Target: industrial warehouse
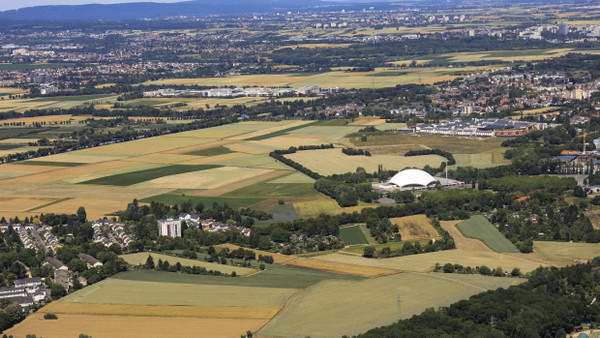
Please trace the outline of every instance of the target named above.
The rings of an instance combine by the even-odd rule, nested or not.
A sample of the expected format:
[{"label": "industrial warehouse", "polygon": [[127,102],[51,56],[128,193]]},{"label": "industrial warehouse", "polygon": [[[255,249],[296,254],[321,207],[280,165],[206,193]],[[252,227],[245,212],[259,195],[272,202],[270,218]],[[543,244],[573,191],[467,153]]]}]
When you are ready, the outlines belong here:
[{"label": "industrial warehouse", "polygon": [[542,130],[547,127],[547,123],[539,123],[506,119],[473,119],[471,120],[455,120],[426,125],[417,126],[414,130],[415,133],[424,134],[433,134],[451,136],[464,136],[487,137],[511,137],[524,135],[536,130]]}]

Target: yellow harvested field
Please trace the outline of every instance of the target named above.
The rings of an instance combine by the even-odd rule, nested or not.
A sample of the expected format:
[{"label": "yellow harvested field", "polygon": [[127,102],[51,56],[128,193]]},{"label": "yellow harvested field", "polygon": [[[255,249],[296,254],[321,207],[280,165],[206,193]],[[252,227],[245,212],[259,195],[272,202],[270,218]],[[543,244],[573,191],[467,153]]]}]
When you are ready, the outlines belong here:
[{"label": "yellow harvested field", "polygon": [[190,131],[169,135],[167,136],[171,139],[186,138],[213,139],[222,139],[245,133],[247,131],[241,130],[233,130],[221,128],[209,128],[205,129],[202,129]]},{"label": "yellow harvested field", "polygon": [[348,124],[349,125],[356,126],[360,126],[364,125],[369,126],[375,126],[387,123],[385,119],[381,119],[377,117],[367,116],[363,117],[360,117],[354,120],[355,121]]},{"label": "yellow harvested field", "polygon": [[91,116],[83,116],[61,115],[49,115],[47,116],[24,117],[9,119],[1,120],[0,124],[4,124],[8,123],[8,124],[16,122],[23,123],[29,125],[36,123],[57,124],[70,121],[74,123],[79,121],[83,121]]},{"label": "yellow harvested field", "polygon": [[[243,250],[249,250],[253,251],[257,255],[269,255],[274,258],[274,262],[280,264],[284,264],[292,260],[297,259],[297,256],[291,255],[286,255],[259,250],[246,248],[244,246]],[[228,244],[220,244],[215,246],[216,249],[222,248],[227,248],[231,251],[239,249],[241,247],[236,245],[227,243]]]},{"label": "yellow harvested field", "polygon": [[[129,187],[122,187],[95,185],[85,185],[62,183],[41,184],[15,183],[1,185],[3,196],[15,196],[64,198],[72,198],[93,199],[122,201],[124,207],[135,198],[141,199],[156,195],[168,193],[171,189],[141,189]],[[73,213],[73,210],[65,210],[64,213]],[[109,210],[110,213],[115,210]]]},{"label": "yellow harvested field", "polygon": [[20,182],[35,183],[46,183],[63,179],[84,175],[101,171],[138,165],[137,163],[120,161],[110,161],[108,162],[96,163],[74,167],[62,168],[54,167],[54,170],[48,171],[7,180],[2,182],[3,184]]},{"label": "yellow harvested field", "polygon": [[188,146],[194,146],[204,143],[208,143],[214,140],[209,138],[205,139],[192,137],[172,137],[162,136],[160,137],[156,137],[120,143],[78,151],[77,153],[94,154],[104,154],[115,155],[119,154],[126,155],[141,155],[171,150]]},{"label": "yellow harvested field", "polygon": [[188,266],[199,266],[204,267],[208,270],[213,270],[220,271],[224,273],[230,273],[234,271],[239,275],[245,275],[256,272],[257,270],[250,268],[246,268],[202,261],[201,260],[189,259],[178,257],[155,253],[150,254],[148,253],[133,253],[120,256],[128,263],[134,265],[145,264],[148,256],[152,256],[156,264],[160,258],[162,261],[168,260],[170,264],[175,264],[178,262],[183,265]]},{"label": "yellow harvested field", "polygon": [[108,176],[136,171],[145,170],[164,166],[161,164],[153,164],[140,164],[132,166],[125,167],[112,169],[109,170],[99,171],[92,173],[71,178],[65,179],[62,181],[75,184],[83,182]]},{"label": "yellow harvested field", "polygon": [[441,237],[437,231],[433,226],[429,220],[426,215],[414,215],[405,217],[391,218],[390,220],[392,224],[398,225],[399,231],[402,241],[411,240],[430,239],[435,238],[439,238]]},{"label": "yellow harvested field", "polygon": [[376,172],[381,163],[385,169],[390,169],[401,170],[408,167],[424,168],[426,164],[432,167],[438,167],[443,161],[443,157],[436,155],[427,155],[406,157],[402,156],[386,155],[358,156],[349,156],[343,153],[339,147],[333,149],[307,150],[285,155],[286,157],[298,162],[309,169],[324,175],[340,174],[348,172],[354,172],[358,167],[362,167],[369,173]]},{"label": "yellow harvested field", "polygon": [[286,48],[290,48],[294,49],[299,48],[307,48],[311,49],[322,48],[345,48],[352,45],[353,44],[347,43],[334,44],[332,43],[307,43],[305,44],[300,44],[288,46],[283,46],[276,49],[276,50]]},{"label": "yellow harvested field", "polygon": [[526,255],[514,254],[504,254],[492,252],[469,251],[465,250],[455,249],[422,254],[380,259],[370,259],[355,255],[343,254],[337,253],[314,257],[315,260],[320,260],[388,269],[393,269],[403,271],[428,272],[433,270],[436,263],[444,264],[447,263],[459,264],[473,267],[485,265],[491,268],[500,267],[507,271],[511,271],[513,268],[517,267],[524,273],[531,271],[542,265],[547,265],[530,259]]},{"label": "yellow harvested field", "polygon": [[244,140],[252,138],[266,135],[283,130],[307,124],[313,122],[311,121],[288,120],[279,122],[274,126],[264,129],[259,130],[249,133],[231,137],[231,139]]},{"label": "yellow harvested field", "polygon": [[56,201],[56,198],[42,197],[0,197],[0,211],[3,215],[10,216],[9,212],[16,211],[25,211]]},{"label": "yellow harvested field", "polygon": [[243,181],[261,175],[271,172],[273,172],[265,169],[242,168],[234,167],[221,167],[217,168],[161,177],[134,185],[132,187],[155,188],[167,188],[176,189],[184,187],[187,189],[212,189]]},{"label": "yellow harvested field", "polygon": [[157,305],[114,304],[77,303],[59,301],[48,304],[38,311],[45,313],[87,315],[118,316],[136,316],[159,317],[201,318],[262,319],[270,319],[281,309],[277,307],[241,307],[197,306]]},{"label": "yellow harvested field", "polygon": [[76,198],[70,199],[43,207],[35,210],[36,213],[57,213],[55,214],[66,213],[73,214],[79,207],[83,206],[85,207],[88,219],[100,219],[112,212],[127,209],[127,203],[121,200],[117,200],[109,199],[111,200],[94,198],[90,193],[90,198]]},{"label": "yellow harvested field", "polygon": [[470,66],[468,67],[429,67],[425,70],[418,68],[408,68],[400,72],[386,68],[380,68],[370,72],[357,72],[335,71],[313,74],[270,74],[244,75],[214,78],[193,78],[169,79],[145,82],[149,85],[193,85],[228,86],[232,85],[239,86],[269,86],[280,87],[284,86],[297,87],[315,85],[325,87],[334,87],[342,84],[346,88],[375,88],[392,87],[400,84],[413,83],[430,83],[447,80],[452,80],[460,75],[454,75],[459,72],[473,72],[497,68],[496,66]]},{"label": "yellow harvested field", "polygon": [[462,222],[460,219],[456,221],[440,221],[441,227],[449,233],[453,238],[457,249],[465,250],[470,251],[493,252],[493,250],[491,249],[480,240],[472,238],[465,237],[458,229],[456,225]]},{"label": "yellow harvested field", "polygon": [[269,321],[265,319],[229,319],[195,318],[149,317],[125,316],[104,316],[60,314],[58,320],[44,320],[41,312],[27,317],[23,322],[8,330],[4,333],[17,337],[24,337],[29,334],[36,334],[40,337],[51,338],[78,337],[82,332],[95,338],[114,337],[151,337],[162,338],[167,337],[184,338],[199,335],[206,337],[221,337],[226,338],[235,337],[249,330],[256,331]]},{"label": "yellow harvested field", "polygon": [[6,139],[0,140],[0,144],[26,144],[32,142],[36,142],[39,140],[37,139],[25,139],[10,138]]},{"label": "yellow harvested field", "polygon": [[248,143],[253,144],[260,145],[270,147],[276,149],[283,149],[288,148],[292,146],[297,147],[303,145],[319,145],[327,142],[325,141],[326,137],[320,136],[298,135],[284,135],[271,138],[264,140],[256,141],[252,141]]},{"label": "yellow harvested field", "polygon": [[207,190],[201,190],[195,193],[188,193],[189,195],[194,196],[219,196],[242,188],[253,184],[265,181],[285,175],[290,172],[285,171],[281,171],[271,170],[264,173],[256,175],[252,177],[241,180],[236,180],[235,182],[222,185],[218,187]]},{"label": "yellow harvested field", "polygon": [[284,265],[301,268],[330,272],[334,273],[351,275],[371,278],[384,276],[398,273],[398,271],[382,268],[349,264],[338,262],[305,258],[299,258],[288,262]]},{"label": "yellow harvested field", "polygon": [[156,153],[154,154],[149,154],[141,156],[129,158],[126,160],[128,161],[140,163],[167,164],[191,164],[192,161],[198,160],[198,156],[190,155],[173,154],[161,153]]},{"label": "yellow harvested field", "polygon": [[223,161],[240,159],[251,156],[249,154],[243,153],[227,153],[227,154],[205,157],[198,158],[194,160],[187,161],[185,164],[191,165],[210,164],[217,163]]},{"label": "yellow harvested field", "polygon": [[[172,154],[187,154],[201,150],[223,146],[235,143],[239,141],[227,140],[220,140],[218,141],[208,142],[190,146],[178,148],[171,150],[164,151],[163,153]],[[198,154],[194,156],[199,157]]]},{"label": "yellow harvested field", "polygon": [[14,172],[28,174],[36,173],[40,173],[48,171],[55,170],[62,167],[46,166],[28,165],[24,165],[12,164],[8,163],[0,165],[0,172]]},{"label": "yellow harvested field", "polygon": [[261,154],[265,154],[270,152],[270,150],[265,148],[252,146],[252,145],[241,143],[235,143],[237,144],[232,144],[225,146],[229,149],[236,152],[240,152],[254,155]]},{"label": "yellow harvested field", "polygon": [[83,163],[87,164],[104,162],[122,159],[125,156],[113,155],[107,155],[87,154],[83,152],[71,152],[69,153],[65,153],[46,156],[34,159],[35,161],[50,162],[56,162],[79,163]]},{"label": "yellow harvested field", "polygon": [[323,195],[324,196],[320,198],[302,201],[298,201],[293,203],[295,211],[298,217],[305,218],[317,217],[321,214],[339,214],[344,213],[360,212],[364,207],[373,206],[360,201],[357,206],[343,208],[333,199],[330,198]]}]

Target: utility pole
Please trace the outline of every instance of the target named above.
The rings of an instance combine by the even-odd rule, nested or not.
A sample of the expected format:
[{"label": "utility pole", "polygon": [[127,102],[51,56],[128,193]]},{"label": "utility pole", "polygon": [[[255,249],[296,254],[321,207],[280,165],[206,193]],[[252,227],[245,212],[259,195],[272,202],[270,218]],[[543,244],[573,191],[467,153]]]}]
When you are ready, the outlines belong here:
[{"label": "utility pole", "polygon": [[401,296],[399,293],[397,296],[397,306],[398,316],[398,320],[401,320]]},{"label": "utility pole", "polygon": [[448,160],[446,157],[445,161],[446,160],[445,172],[446,184],[448,184]]}]

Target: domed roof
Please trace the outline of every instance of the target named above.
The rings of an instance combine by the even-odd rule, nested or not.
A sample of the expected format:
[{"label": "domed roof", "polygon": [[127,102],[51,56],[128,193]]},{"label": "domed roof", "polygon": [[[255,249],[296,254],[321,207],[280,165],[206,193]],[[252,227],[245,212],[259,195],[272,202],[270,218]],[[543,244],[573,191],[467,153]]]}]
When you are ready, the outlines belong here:
[{"label": "domed roof", "polygon": [[401,171],[392,177],[389,181],[389,183],[396,185],[401,188],[410,187],[425,187],[438,181],[438,180],[425,171],[417,169],[406,169]]}]

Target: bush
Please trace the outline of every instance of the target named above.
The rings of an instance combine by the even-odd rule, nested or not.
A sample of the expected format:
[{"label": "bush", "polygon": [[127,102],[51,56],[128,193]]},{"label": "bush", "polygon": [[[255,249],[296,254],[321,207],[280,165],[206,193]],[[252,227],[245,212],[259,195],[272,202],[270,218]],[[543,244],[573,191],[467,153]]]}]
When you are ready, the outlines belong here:
[{"label": "bush", "polygon": [[454,264],[448,263],[443,266],[443,272],[446,273],[453,273],[455,270]]},{"label": "bush", "polygon": [[52,313],[47,313],[44,315],[44,319],[47,320],[57,320],[58,318],[56,314]]},{"label": "bush", "polygon": [[372,246],[368,246],[366,247],[365,247],[363,252],[363,256],[369,258],[373,257],[375,253],[375,248]]}]

